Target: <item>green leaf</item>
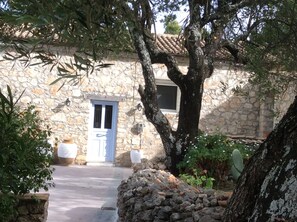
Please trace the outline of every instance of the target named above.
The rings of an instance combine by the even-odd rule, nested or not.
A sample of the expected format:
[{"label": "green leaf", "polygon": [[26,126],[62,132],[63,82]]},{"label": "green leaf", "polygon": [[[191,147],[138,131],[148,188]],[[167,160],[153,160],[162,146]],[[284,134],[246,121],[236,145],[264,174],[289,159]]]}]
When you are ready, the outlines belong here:
[{"label": "green leaf", "polygon": [[[6,97],[1,91],[0,89],[0,95],[1,99],[0,97],[2,103],[5,105],[5,104],[9,104],[9,101]],[[3,110],[4,110],[4,109],[3,108]]]},{"label": "green leaf", "polygon": [[74,58],[76,63],[79,63],[85,65],[89,65],[90,64],[90,60],[89,59],[85,59],[82,57],[76,54],[74,54]]},{"label": "green leaf", "polygon": [[83,13],[78,10],[75,10],[75,11],[78,16],[78,20],[86,29],[90,29],[89,28],[86,22],[87,21],[86,17]]},{"label": "green leaf", "polygon": [[25,91],[24,89],[18,98],[17,98],[14,104],[14,107],[16,105],[23,95]]},{"label": "green leaf", "polygon": [[63,77],[60,77],[58,78],[52,82],[51,81],[50,85],[54,85],[55,84],[63,79]]},{"label": "green leaf", "polygon": [[58,66],[57,68],[59,73],[69,73],[69,71],[63,67],[62,66]]},{"label": "green leaf", "polygon": [[11,90],[11,88],[7,85],[8,98],[9,102],[8,104],[10,108],[11,111],[13,111],[13,106],[14,108],[13,104],[14,104],[13,100],[13,96]]}]

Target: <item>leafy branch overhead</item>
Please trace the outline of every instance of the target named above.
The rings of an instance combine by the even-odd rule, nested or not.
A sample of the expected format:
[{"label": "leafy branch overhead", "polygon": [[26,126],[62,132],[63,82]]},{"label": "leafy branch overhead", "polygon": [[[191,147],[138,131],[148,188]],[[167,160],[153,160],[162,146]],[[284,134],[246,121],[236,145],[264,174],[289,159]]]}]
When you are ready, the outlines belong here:
[{"label": "leafy branch overhead", "polygon": [[[131,51],[132,47],[126,26],[119,17],[115,16],[115,12],[111,4],[107,1],[98,3],[89,1],[85,2],[75,1],[36,1],[0,1],[1,8],[0,11],[0,41],[6,44],[0,46],[7,51],[4,59],[14,60],[18,59],[23,62],[25,66],[42,64],[47,65],[51,65],[52,69],[58,66],[59,79],[67,78],[77,83],[75,79],[83,76],[87,76],[95,70],[112,65],[103,63],[103,60],[110,52]],[[73,58],[66,62],[61,60],[61,51],[56,51],[56,45],[69,50],[70,54],[73,54]],[[11,50],[14,49],[14,54]]]},{"label": "leafy branch overhead", "polygon": [[[195,23],[206,33],[200,40],[205,42],[202,53],[211,60],[218,49],[225,48],[234,56],[236,62],[242,62],[253,61],[252,70],[258,73],[265,71],[256,62],[263,53],[276,53],[280,54],[280,50],[276,50],[274,45],[281,45],[271,39],[276,35],[270,35],[271,41],[263,40],[263,33],[278,33],[290,40],[281,42],[288,45],[295,40],[294,30],[296,21],[294,14],[295,7],[291,1],[280,2],[272,0],[266,0],[259,3],[251,0],[233,1],[186,1],[182,0],[168,1],[119,1],[115,0],[109,1],[65,1],[59,0],[39,1],[35,0],[27,1],[23,0],[13,1],[1,0],[0,19],[0,36],[1,42],[10,43],[9,47],[16,49],[17,54],[11,54],[8,50],[6,59],[20,59],[26,65],[37,65],[41,63],[59,67],[60,78],[80,78],[82,74],[77,72],[81,71],[87,75],[98,69],[104,67],[103,60],[110,52],[129,51],[133,50],[131,39],[127,28],[132,22],[135,27],[140,20],[142,25],[146,24],[148,31],[156,21],[158,12],[168,13],[165,18],[166,21],[176,17],[175,13],[183,8],[189,12],[189,16],[185,20],[185,28],[190,19],[199,21]],[[69,46],[74,47],[72,52],[77,59],[67,65],[60,61],[60,56],[49,49],[49,45]],[[295,60],[290,57],[287,61],[286,68],[294,69],[293,63],[288,63]],[[243,45],[246,49],[249,46],[257,46],[243,52],[242,42],[248,43]],[[187,37],[190,31],[186,28],[184,33]],[[99,66],[95,66],[94,62],[99,62]],[[33,56],[29,56],[32,52],[37,53]],[[259,56],[253,59],[252,55]],[[72,69],[65,68],[70,65]],[[282,56],[286,56],[283,50]],[[290,53],[291,56],[297,53]],[[278,63],[280,67],[284,65]],[[273,22],[277,19],[278,23]],[[237,46],[241,43],[241,47]],[[264,46],[266,50],[262,50]]]}]

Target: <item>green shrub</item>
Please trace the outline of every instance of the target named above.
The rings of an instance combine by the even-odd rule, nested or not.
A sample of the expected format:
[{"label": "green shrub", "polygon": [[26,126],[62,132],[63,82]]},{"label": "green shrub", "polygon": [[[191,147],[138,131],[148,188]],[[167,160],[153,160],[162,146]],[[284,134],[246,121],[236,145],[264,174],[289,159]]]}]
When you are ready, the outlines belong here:
[{"label": "green shrub", "polygon": [[246,159],[251,155],[251,151],[247,149],[245,145],[235,142],[229,139],[225,136],[220,134],[210,135],[204,134],[200,134],[197,138],[195,142],[190,146],[186,154],[184,159],[178,166],[182,174],[183,173],[193,175],[193,172],[198,169],[198,170],[206,172],[207,176],[215,179],[216,184],[220,183],[225,181],[230,171],[231,163],[230,165],[232,151],[235,149],[238,149]]},{"label": "green shrub", "polygon": [[213,188],[213,184],[214,178],[210,177],[206,176],[208,175],[204,175],[202,174],[204,173],[199,170],[194,170],[193,175],[187,174],[181,174],[179,175],[181,180],[185,181],[185,182],[194,187],[200,187],[204,188],[211,189]]},{"label": "green shrub", "polygon": [[50,131],[48,127],[44,126],[33,105],[29,105],[22,110],[17,104],[19,98],[15,100],[10,88],[7,85],[7,96],[0,89],[0,175],[0,190],[1,194],[0,201],[0,220],[7,217],[12,213],[12,209],[15,204],[16,200],[11,198],[11,196],[20,195],[32,192],[37,192],[41,189],[47,190],[52,184],[52,175],[53,169],[49,166],[52,159],[52,150],[47,140],[50,135]]}]

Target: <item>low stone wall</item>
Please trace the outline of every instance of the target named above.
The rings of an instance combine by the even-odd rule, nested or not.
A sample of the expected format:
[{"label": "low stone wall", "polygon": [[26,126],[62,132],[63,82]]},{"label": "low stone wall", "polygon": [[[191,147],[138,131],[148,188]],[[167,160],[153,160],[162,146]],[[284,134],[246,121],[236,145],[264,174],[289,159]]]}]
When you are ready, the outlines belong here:
[{"label": "low stone wall", "polygon": [[124,221],[135,222],[149,221],[156,222],[174,221],[187,222],[214,222],[221,221],[223,215],[224,209],[223,205],[226,205],[226,200],[229,197],[224,193],[220,193],[214,190],[207,190],[197,189],[181,181],[169,173],[162,170],[148,169],[144,169],[136,172],[129,178],[123,181],[118,188],[118,210],[119,222],[126,222]]},{"label": "low stone wall", "polygon": [[50,194],[33,194],[35,195],[29,194],[25,194],[27,195],[21,196],[19,198],[19,203],[17,207],[18,217],[13,220],[9,221],[12,222],[46,222],[48,213],[49,195]]}]

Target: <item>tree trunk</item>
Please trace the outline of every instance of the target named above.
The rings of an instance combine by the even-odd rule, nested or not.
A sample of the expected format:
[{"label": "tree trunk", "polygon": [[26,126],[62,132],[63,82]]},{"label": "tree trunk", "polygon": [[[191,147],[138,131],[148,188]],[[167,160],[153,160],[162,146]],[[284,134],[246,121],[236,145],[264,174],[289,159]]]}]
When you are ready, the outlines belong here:
[{"label": "tree trunk", "polygon": [[[191,1],[190,7],[191,11],[190,22],[185,31],[184,36],[184,46],[187,50],[189,54],[189,61],[188,72],[185,74],[180,71],[177,62],[173,56],[168,53],[159,50],[156,46],[154,38],[150,33],[150,27],[143,26],[139,27],[132,24],[129,30],[142,67],[143,75],[145,83],[145,88],[140,86],[139,91],[147,119],[154,125],[160,136],[163,144],[167,159],[165,163],[170,172],[177,176],[178,172],[177,164],[182,161],[187,150],[190,144],[198,134],[198,129],[202,100],[204,80],[212,74],[213,70],[213,59],[218,48],[218,44],[222,36],[221,29],[217,27],[214,32],[215,38],[210,39],[213,43],[203,51],[202,36],[202,29],[200,22],[199,1]],[[178,86],[181,91],[181,101],[180,105],[178,126],[176,131],[173,131],[169,122],[160,109],[157,100],[157,89],[152,64],[164,64],[167,68],[167,72],[168,78],[174,82]],[[142,14],[143,20],[151,17],[148,15]],[[151,24],[148,21],[143,24]],[[145,10],[144,13],[151,10]],[[134,14],[138,15],[138,11]],[[224,27],[222,24],[220,27]]]},{"label": "tree trunk", "polygon": [[[167,53],[158,50],[152,37],[136,29],[132,29],[130,32],[142,66],[143,75],[145,83],[145,89],[141,86],[138,91],[139,91],[147,119],[153,124],[160,135],[163,144],[167,159],[165,164],[172,174],[178,175],[179,171],[176,165],[183,160],[186,151],[190,144],[198,134],[198,127],[202,100],[204,79],[209,75],[209,69],[205,68],[204,57],[199,45],[195,42],[187,44],[189,48],[192,47],[191,52],[192,54],[196,54],[195,59],[191,60],[187,75],[182,74],[175,59]],[[168,77],[180,88],[181,94],[179,116],[178,126],[176,131],[173,131],[169,121],[161,111],[157,102],[157,89],[152,64],[161,63],[166,65]],[[193,33],[199,36],[199,31]],[[193,38],[198,39],[197,42],[199,42],[199,38],[194,36]]]},{"label": "tree trunk", "polygon": [[255,153],[248,163],[241,175],[224,215],[224,222],[231,222],[256,221],[262,222],[271,221],[297,221],[297,96],[285,115],[277,126]]},{"label": "tree trunk", "polygon": [[200,115],[201,106],[203,91],[202,89],[203,85],[203,81],[197,82],[198,81],[192,82],[184,80],[184,86],[180,86],[181,92],[180,107],[177,131],[175,133],[175,143],[170,154],[171,164],[170,168],[170,172],[175,175],[178,175],[179,171],[176,165],[183,160],[187,150],[192,142],[198,134],[198,127]]},{"label": "tree trunk", "polygon": [[173,131],[169,122],[165,115],[160,110],[157,100],[157,90],[155,78],[153,69],[152,64],[153,64],[152,59],[146,44],[144,34],[139,30],[135,28],[131,28],[130,33],[135,47],[141,62],[144,80],[145,84],[145,89],[143,86],[139,86],[138,92],[139,92],[144,108],[144,111],[147,118],[155,127],[161,138],[163,144],[167,159],[165,163],[166,167],[171,171],[173,160],[170,158],[175,149],[175,145],[176,141],[175,132]]}]

